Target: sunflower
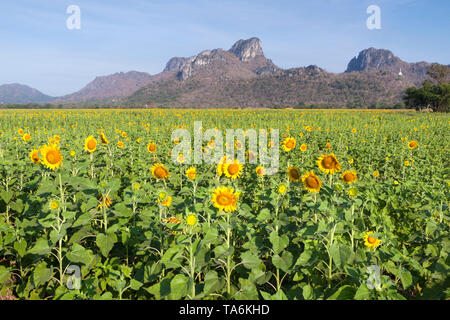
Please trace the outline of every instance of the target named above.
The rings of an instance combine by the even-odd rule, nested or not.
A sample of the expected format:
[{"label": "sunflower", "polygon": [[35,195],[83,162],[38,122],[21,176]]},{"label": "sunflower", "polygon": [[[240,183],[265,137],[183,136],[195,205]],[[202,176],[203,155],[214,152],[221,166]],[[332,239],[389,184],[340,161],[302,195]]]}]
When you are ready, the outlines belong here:
[{"label": "sunflower", "polygon": [[409,142],[408,143],[408,148],[412,150],[413,149],[414,149],[419,146],[418,142],[414,140],[413,140]]},{"label": "sunflower", "polygon": [[151,172],[154,178],[159,179],[165,179],[169,177],[170,175],[169,171],[165,168],[163,164],[159,163],[156,164],[151,167]]},{"label": "sunflower", "polygon": [[191,180],[195,180],[197,172],[196,173],[196,168],[194,167],[190,167],[190,168],[186,170],[186,176]]},{"label": "sunflower", "polygon": [[23,140],[27,142],[31,140],[31,135],[27,133],[25,133],[22,137]]},{"label": "sunflower", "polygon": [[109,196],[105,195],[99,195],[97,198],[99,202],[97,206],[97,208],[101,209],[103,206],[104,204],[106,209],[107,208],[111,206],[112,202],[111,198]]},{"label": "sunflower", "polygon": [[358,191],[354,188],[350,188],[348,191],[348,195],[352,197],[356,196],[357,192]]},{"label": "sunflower", "polygon": [[410,161],[406,160],[404,162],[405,167],[406,166],[410,166],[411,165]]},{"label": "sunflower", "polygon": [[301,177],[300,172],[298,168],[292,166],[287,169],[287,173],[290,181],[295,182],[296,182],[300,181]]},{"label": "sunflower", "polygon": [[303,152],[305,152],[307,149],[307,145],[305,144],[303,144],[300,146],[300,150]]},{"label": "sunflower", "polygon": [[75,157],[76,155],[76,151],[72,150],[70,152],[70,156]]},{"label": "sunflower", "polygon": [[163,218],[162,221],[163,223],[180,224],[183,222],[182,220],[172,216],[173,217],[171,217],[167,219]]},{"label": "sunflower", "polygon": [[322,184],[322,183],[318,176],[312,171],[305,173],[302,177],[302,181],[305,188],[307,190],[310,192],[319,192],[321,188]]},{"label": "sunflower", "polygon": [[242,173],[243,165],[239,163],[237,159],[236,159],[231,163],[229,163],[225,162],[223,166],[223,173],[229,178],[233,180],[239,177]]},{"label": "sunflower", "polygon": [[373,175],[375,178],[379,176],[379,174],[380,174],[378,170],[377,170],[373,172]]},{"label": "sunflower", "polygon": [[162,199],[160,197],[159,201],[162,205],[166,207],[170,207],[172,203],[172,197],[170,196],[168,196]]},{"label": "sunflower", "polygon": [[344,173],[343,171],[341,178],[344,183],[350,184],[357,181],[357,176],[355,171],[345,171]]},{"label": "sunflower", "polygon": [[376,248],[381,244],[381,240],[377,239],[371,235],[375,233],[374,231],[370,231],[366,233],[364,237],[364,245],[369,248]]},{"label": "sunflower", "polygon": [[260,177],[263,177],[266,173],[266,171],[264,167],[260,166],[258,166],[255,170],[256,174]]},{"label": "sunflower", "polygon": [[125,131],[121,133],[121,135],[124,139],[125,138],[127,137],[127,133]]},{"label": "sunflower", "polygon": [[339,162],[333,153],[329,154],[320,156],[316,162],[320,170],[326,174],[335,174],[333,173],[338,172],[341,170],[341,166]]},{"label": "sunflower", "polygon": [[55,210],[59,208],[59,202],[55,200],[52,200],[49,205],[51,210]]},{"label": "sunflower", "polygon": [[106,136],[102,131],[100,134],[101,143],[104,145],[105,145],[109,144],[109,141]]},{"label": "sunflower", "polygon": [[240,193],[236,192],[235,194],[233,189],[223,186],[225,187],[220,187],[214,190],[212,196],[211,200],[212,200],[214,207],[215,207],[226,212],[232,212],[237,210],[237,204]]},{"label": "sunflower", "polygon": [[59,147],[54,144],[44,145],[40,150],[40,152],[42,156],[41,161],[41,163],[49,169],[54,170],[58,169],[61,167],[63,158],[60,151]]},{"label": "sunflower", "polygon": [[186,217],[186,223],[187,225],[193,227],[191,226],[195,226],[198,220],[196,215],[192,214],[191,214]]},{"label": "sunflower", "polygon": [[178,159],[176,159],[179,164],[183,164],[185,161],[184,155],[183,154],[179,154],[177,158]]},{"label": "sunflower", "polygon": [[18,134],[22,136],[24,133],[23,129],[19,129],[18,132]]},{"label": "sunflower", "polygon": [[354,127],[352,130],[352,133],[356,133],[357,131],[356,127],[355,129]]},{"label": "sunflower", "polygon": [[282,149],[283,147],[284,151],[289,152],[295,148],[296,144],[296,142],[295,138],[291,137],[287,137],[282,143]]},{"label": "sunflower", "polygon": [[84,148],[87,151],[91,153],[95,151],[97,147],[97,140],[92,136],[90,136],[85,139]]},{"label": "sunflower", "polygon": [[285,194],[287,190],[287,189],[286,185],[282,184],[278,187],[278,192],[281,194]]},{"label": "sunflower", "polygon": [[154,153],[156,150],[156,144],[152,142],[149,142],[147,146],[147,149],[149,153]]},{"label": "sunflower", "polygon": [[118,141],[117,146],[119,149],[120,149],[124,147],[124,142],[122,141]]},{"label": "sunflower", "polygon": [[35,149],[33,149],[29,154],[29,156],[31,160],[34,164],[40,164],[41,161],[38,152],[39,154],[39,151]]},{"label": "sunflower", "polygon": [[327,149],[331,149],[331,145],[329,141],[327,141],[326,146]]}]

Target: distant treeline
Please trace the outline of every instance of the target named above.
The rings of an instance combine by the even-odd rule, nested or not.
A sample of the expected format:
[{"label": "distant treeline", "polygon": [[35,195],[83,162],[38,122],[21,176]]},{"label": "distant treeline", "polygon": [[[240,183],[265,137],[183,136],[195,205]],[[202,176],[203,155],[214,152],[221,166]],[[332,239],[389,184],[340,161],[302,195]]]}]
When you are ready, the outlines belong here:
[{"label": "distant treeline", "polygon": [[[71,105],[67,104],[41,104],[30,103],[26,104],[0,104],[0,109],[132,109],[139,108],[146,109],[151,108],[172,109],[175,107],[169,106],[150,106],[152,107],[135,105],[125,106],[114,106],[106,104],[75,104]],[[322,104],[311,105],[307,104],[301,104],[293,106],[287,105],[274,105],[266,109],[284,109],[288,108],[299,109],[404,109],[406,105],[402,102],[397,103],[392,105],[379,104],[361,105],[354,105],[350,104],[343,106],[341,106]],[[197,107],[176,107],[176,109],[190,109],[194,108],[203,109],[209,108],[224,109],[241,109],[237,106],[223,106],[219,107],[203,106],[199,106]]]}]

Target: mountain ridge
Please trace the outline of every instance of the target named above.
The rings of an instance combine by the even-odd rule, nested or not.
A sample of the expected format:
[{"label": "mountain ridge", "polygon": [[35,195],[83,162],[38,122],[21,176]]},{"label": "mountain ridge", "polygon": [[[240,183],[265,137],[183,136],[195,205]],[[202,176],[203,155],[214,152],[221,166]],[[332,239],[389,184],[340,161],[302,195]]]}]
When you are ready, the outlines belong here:
[{"label": "mountain ridge", "polygon": [[[349,61],[347,68],[343,73],[330,73],[316,65],[286,69],[280,68],[264,55],[262,41],[258,38],[254,37],[247,39],[241,39],[234,43],[229,50],[218,49],[204,50],[190,57],[171,57],[161,72],[154,75],[144,72],[135,71],[121,72],[98,77],[76,92],[60,97],[51,97],[29,87],[23,88],[22,98],[19,87],[13,92],[0,85],[0,102],[27,103],[25,102],[67,104],[100,103],[116,105],[136,105],[159,106],[168,105],[182,107],[201,105],[219,106],[235,103],[240,106],[247,107],[251,104],[261,107],[268,107],[272,104],[279,105],[292,105],[333,103],[332,96],[338,104],[394,103],[401,100],[401,94],[406,87],[420,85],[427,77],[426,72],[431,64],[427,62],[410,63],[403,61],[387,49],[368,48],[363,50]],[[246,96],[238,96],[245,87],[250,101],[242,101]],[[371,86],[377,90],[368,90]]]}]

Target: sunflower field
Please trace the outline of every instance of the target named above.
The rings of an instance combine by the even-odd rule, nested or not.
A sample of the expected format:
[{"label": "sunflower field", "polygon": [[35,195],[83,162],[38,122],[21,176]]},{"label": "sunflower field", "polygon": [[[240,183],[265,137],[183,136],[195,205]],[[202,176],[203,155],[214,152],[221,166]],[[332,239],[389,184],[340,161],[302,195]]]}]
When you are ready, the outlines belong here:
[{"label": "sunflower field", "polygon": [[[449,227],[450,181],[449,170],[450,116],[446,114],[426,114],[408,111],[342,110],[187,110],[165,109],[131,110],[0,110],[0,299],[204,299],[208,300],[251,299],[296,300],[321,299],[449,299]],[[170,154],[178,141],[170,139],[174,129],[183,128],[192,131],[194,121],[201,121],[204,128],[256,130],[265,132],[272,148],[271,130],[279,129],[279,171],[268,175],[265,167],[232,159],[215,164],[188,164],[188,155],[179,154],[175,163]],[[236,149],[246,148],[246,141],[235,141]],[[203,141],[203,149],[207,149],[215,141]],[[259,156],[247,152],[247,158]]]}]

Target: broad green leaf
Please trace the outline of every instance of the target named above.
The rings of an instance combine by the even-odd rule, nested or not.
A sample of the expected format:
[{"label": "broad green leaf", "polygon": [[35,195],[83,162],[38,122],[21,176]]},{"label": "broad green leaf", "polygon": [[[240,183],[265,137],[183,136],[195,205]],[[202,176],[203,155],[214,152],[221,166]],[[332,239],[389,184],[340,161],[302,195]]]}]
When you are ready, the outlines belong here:
[{"label": "broad green leaf", "polygon": [[37,287],[47,282],[51,279],[52,275],[52,269],[48,268],[45,262],[42,262],[38,264],[33,272],[33,282],[35,285]]},{"label": "broad green leaf", "polygon": [[354,298],[356,291],[357,290],[353,287],[348,285],[343,285],[345,286],[340,287],[335,293],[328,298],[328,300],[350,300]]},{"label": "broad green leaf", "polygon": [[246,251],[241,254],[241,259],[244,266],[245,267],[249,269],[252,269],[259,265],[262,262],[257,255],[250,251]]},{"label": "broad green leaf", "polygon": [[40,238],[42,239],[38,239],[35,244],[29,251],[29,253],[39,255],[47,255],[51,250],[51,246],[50,248],[49,243],[47,240]]},{"label": "broad green leaf", "polygon": [[10,277],[11,273],[10,273],[9,269],[4,266],[1,266],[0,264],[0,285],[4,283],[8,280],[10,279]]},{"label": "broad green leaf", "polygon": [[66,256],[68,260],[74,263],[80,263],[89,264],[93,258],[92,251],[86,249],[82,246],[76,243],[74,245],[73,243],[71,250]]},{"label": "broad green leaf", "polygon": [[185,275],[181,274],[177,274],[171,281],[170,284],[171,292],[171,296],[174,300],[178,300],[187,295],[187,289],[188,279]]},{"label": "broad green leaf", "polygon": [[283,250],[289,245],[289,239],[287,235],[285,234],[284,234],[281,236],[280,237],[276,231],[272,231],[269,237],[269,239],[272,244],[272,250],[273,248],[275,254],[278,254]]},{"label": "broad green leaf", "polygon": [[99,247],[101,252],[104,257],[107,257],[114,245],[117,241],[117,236],[114,234],[110,233],[106,234],[100,233],[96,235],[96,243],[98,247]]},{"label": "broad green leaf", "polygon": [[219,277],[218,273],[213,270],[209,270],[205,277],[204,294],[208,294],[216,292],[222,288],[224,284],[224,279]]},{"label": "broad green leaf", "polygon": [[24,239],[20,239],[20,240],[14,242],[14,248],[19,255],[20,257],[24,257],[26,255],[27,243]]}]

